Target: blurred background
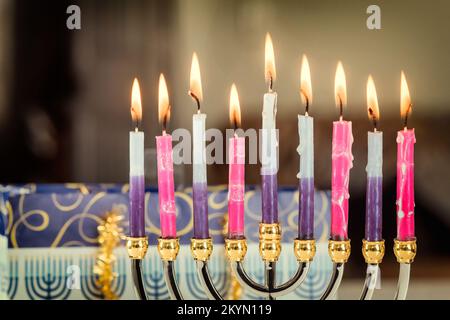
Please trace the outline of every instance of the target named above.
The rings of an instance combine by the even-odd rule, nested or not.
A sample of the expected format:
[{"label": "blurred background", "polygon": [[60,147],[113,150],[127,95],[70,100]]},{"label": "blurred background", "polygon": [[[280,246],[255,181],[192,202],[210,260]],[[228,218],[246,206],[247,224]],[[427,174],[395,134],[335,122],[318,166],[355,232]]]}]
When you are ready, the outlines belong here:
[{"label": "blurred background", "polygon": [[[334,104],[334,75],[337,61],[342,60],[347,75],[348,107],[345,111],[346,118],[353,121],[355,167],[351,170],[350,233],[357,254],[364,231],[367,131],[372,129],[366,110],[366,84],[369,73],[373,75],[377,88],[381,114],[380,127],[384,134],[384,235],[388,242],[383,277],[396,277],[397,269],[391,249],[391,240],[395,234],[395,197],[396,131],[403,128],[399,113],[400,71],[405,70],[414,106],[409,126],[416,128],[416,233],[419,239],[419,255],[413,270],[413,279],[450,277],[450,170],[448,164],[450,160],[450,96],[448,80],[450,73],[450,2],[445,0],[343,1],[187,0],[110,0],[50,1],[0,0],[0,145],[2,152],[0,183],[35,182],[126,182],[128,178],[128,132],[131,126],[129,107],[132,81],[135,76],[140,78],[144,110],[143,126],[150,160],[155,136],[161,130],[157,120],[157,82],[160,71],[166,74],[172,107],[172,119],[169,128],[190,128],[195,106],[187,94],[192,51],[198,52],[202,76],[204,96],[203,111],[208,114],[207,127],[228,128],[228,96],[231,83],[236,82],[240,94],[243,128],[261,127],[262,95],[267,90],[264,81],[264,38],[267,31],[271,33],[274,44],[278,78],[274,86],[278,94],[278,126],[280,130],[280,185],[297,186],[298,154],[297,114],[304,112],[299,93],[301,54],[308,54],[312,75],[313,101],[310,112],[315,118],[316,187],[329,190],[331,173],[331,122],[339,116]],[[381,30],[368,30],[366,7],[375,3],[381,7]],[[74,3],[81,8],[81,30],[68,30],[66,8]],[[227,166],[209,166],[208,176],[210,184],[227,183]],[[183,187],[190,184],[191,167],[177,166],[176,184]],[[247,183],[260,184],[259,164],[247,167]],[[364,265],[362,259],[354,259],[348,277],[362,277]],[[154,173],[150,172],[147,183],[155,185]]]}]

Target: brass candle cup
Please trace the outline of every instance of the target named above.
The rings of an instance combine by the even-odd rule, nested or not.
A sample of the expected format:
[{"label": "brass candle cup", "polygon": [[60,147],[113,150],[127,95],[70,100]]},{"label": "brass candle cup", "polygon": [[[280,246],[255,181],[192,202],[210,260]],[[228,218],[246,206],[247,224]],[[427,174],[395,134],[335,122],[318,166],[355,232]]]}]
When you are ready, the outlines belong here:
[{"label": "brass candle cup", "polygon": [[259,251],[260,255],[264,261],[269,262],[275,262],[278,260],[281,253],[281,227],[279,223],[270,224],[260,223],[259,228]]},{"label": "brass candle cup", "polygon": [[169,238],[167,239],[163,238],[159,238],[158,241],[158,245],[157,247],[161,260],[166,261],[175,261],[177,257],[179,250],[180,246],[179,242],[179,238]]},{"label": "brass candle cup", "polygon": [[334,241],[336,240],[329,240],[328,247],[328,252],[330,257],[334,264],[335,263],[345,263],[348,261],[351,251],[351,249],[350,240]]},{"label": "brass candle cup", "polygon": [[137,259],[141,260],[145,258],[147,251],[149,246],[147,237],[126,237],[126,246],[128,254],[130,259],[137,260]]}]

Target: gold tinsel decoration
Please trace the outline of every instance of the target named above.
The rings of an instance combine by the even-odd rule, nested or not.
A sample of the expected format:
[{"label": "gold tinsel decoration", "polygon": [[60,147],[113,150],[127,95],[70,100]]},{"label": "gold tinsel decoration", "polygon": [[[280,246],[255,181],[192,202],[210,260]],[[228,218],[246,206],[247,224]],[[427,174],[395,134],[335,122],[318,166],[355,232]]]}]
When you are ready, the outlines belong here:
[{"label": "gold tinsel decoration", "polygon": [[107,213],[103,222],[97,227],[99,235],[98,237],[98,241],[100,248],[96,259],[96,263],[94,267],[94,272],[97,276],[96,283],[100,288],[104,299],[109,300],[114,300],[119,299],[112,289],[112,284],[117,275],[118,274],[113,271],[116,258],[113,252],[116,247],[120,244],[123,230],[120,225],[124,217],[113,211]]}]

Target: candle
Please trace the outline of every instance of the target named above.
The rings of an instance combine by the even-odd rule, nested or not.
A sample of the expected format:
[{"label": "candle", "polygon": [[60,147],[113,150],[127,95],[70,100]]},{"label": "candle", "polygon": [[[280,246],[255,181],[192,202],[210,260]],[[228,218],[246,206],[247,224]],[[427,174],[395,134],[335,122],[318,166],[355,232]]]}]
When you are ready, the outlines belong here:
[{"label": "candle", "polygon": [[[233,137],[229,139],[229,179],[228,202],[228,210],[229,214],[228,225],[228,239],[239,239],[244,237],[244,207],[245,185],[245,137],[238,137],[236,132]],[[234,125],[235,129],[240,128],[241,119],[239,99],[237,90],[234,83],[231,88],[230,97],[230,120]]]},{"label": "candle", "polygon": [[205,239],[209,238],[208,215],[208,199],[207,182],[206,157],[205,140],[206,142],[205,126],[206,114],[201,113],[200,108],[200,103],[203,98],[202,92],[201,77],[198,59],[195,52],[192,59],[190,79],[190,88],[189,95],[197,102],[197,114],[193,114],[193,201],[194,227],[194,238],[199,239]]},{"label": "candle", "polygon": [[265,78],[269,85],[269,92],[264,95],[262,118],[262,166],[261,170],[262,182],[262,222],[267,224],[278,223],[278,189],[277,182],[278,160],[278,145],[275,118],[277,110],[277,93],[272,91],[273,87],[273,83],[276,78],[276,72],[273,45],[270,35],[267,32],[265,46]]},{"label": "candle", "polygon": [[341,241],[348,239],[348,210],[349,188],[349,174],[353,164],[352,146],[353,142],[352,129],[352,122],[343,120],[343,108],[346,104],[347,100],[345,74],[341,62],[339,62],[337,68],[335,80],[335,96],[336,104],[340,110],[340,120],[333,122],[332,159],[332,181],[331,226],[331,236],[332,240]]},{"label": "candle", "polygon": [[302,101],[306,108],[305,115],[299,115],[298,119],[299,145],[297,151],[300,157],[299,170],[297,177],[299,180],[299,205],[298,228],[298,238],[301,240],[310,240],[314,239],[314,122],[312,117],[308,113],[310,104],[312,100],[312,93],[310,71],[309,64],[306,56],[304,55],[302,61],[300,94]]},{"label": "candle", "polygon": [[416,141],[415,136],[414,129],[407,129],[407,123],[408,117],[411,111],[412,107],[409,91],[404,73],[402,71],[401,76],[401,114],[405,120],[403,130],[398,131],[397,138],[397,199],[396,203],[397,211],[397,239],[401,241],[413,240],[415,238],[414,225],[414,209],[415,205],[414,200],[414,145]]},{"label": "candle", "polygon": [[383,138],[383,133],[377,130],[377,122],[379,118],[379,112],[377,96],[375,85],[371,76],[369,76],[367,84],[367,101],[368,115],[370,120],[373,121],[374,128],[374,132],[368,132],[368,157],[366,169],[367,175],[366,206],[365,235],[365,240],[370,241],[378,241],[382,240],[382,184]]},{"label": "candle", "polygon": [[169,100],[167,88],[164,76],[161,73],[159,81],[159,101],[158,105],[159,113],[159,120],[163,127],[163,131],[162,136],[156,136],[158,185],[158,192],[161,228],[161,237],[166,239],[169,238],[176,238],[176,208],[174,194],[173,162],[172,155],[172,136],[166,133],[166,125],[170,118],[171,108],[169,104]]},{"label": "candle", "polygon": [[135,77],[132,88],[131,109],[132,120],[135,124],[135,130],[129,132],[129,139],[130,183],[129,195],[130,211],[129,221],[130,225],[130,237],[145,237],[145,190],[144,163],[144,133],[139,130],[139,125],[142,118],[142,110],[140,90],[138,81]]}]

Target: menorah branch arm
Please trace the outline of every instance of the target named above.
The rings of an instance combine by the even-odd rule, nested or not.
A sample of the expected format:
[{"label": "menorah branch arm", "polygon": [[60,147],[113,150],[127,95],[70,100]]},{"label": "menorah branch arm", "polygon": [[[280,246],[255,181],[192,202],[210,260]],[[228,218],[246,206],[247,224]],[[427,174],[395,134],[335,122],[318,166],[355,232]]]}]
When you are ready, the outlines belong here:
[{"label": "menorah branch arm", "polygon": [[225,248],[226,254],[230,262],[231,269],[240,285],[254,294],[261,297],[268,298],[269,296],[269,292],[268,287],[262,285],[252,280],[250,276],[246,272],[242,264],[243,261],[247,252],[247,243],[245,238],[233,239],[225,239]]},{"label": "menorah branch arm", "polygon": [[191,253],[196,263],[197,273],[201,284],[209,300],[224,300],[223,298],[216,288],[211,278],[208,266],[208,262],[213,251],[213,243],[212,238],[200,239],[193,238],[191,241]]},{"label": "menorah branch arm", "polygon": [[282,285],[278,286],[271,291],[271,295],[276,298],[279,297],[286,295],[294,291],[303,283],[306,278],[310,268],[310,263],[309,261],[307,262],[299,262],[299,265],[296,272],[294,276]]},{"label": "menorah branch arm", "polygon": [[328,252],[331,259],[333,263],[333,271],[328,285],[325,291],[320,298],[320,300],[330,300],[334,298],[339,288],[344,272],[344,265],[348,260],[351,251],[350,240],[347,239],[338,241],[334,240],[329,240],[328,247]]},{"label": "menorah branch arm", "polygon": [[174,261],[164,260],[163,261],[164,277],[166,284],[168,288],[169,294],[172,300],[183,300],[183,298],[178,286],[178,284],[175,278],[175,272]]},{"label": "menorah branch arm", "polygon": [[132,270],[132,275],[135,293],[140,300],[148,300],[146,294],[146,293],[143,282],[142,271],[141,267],[142,263],[142,259],[133,259],[131,260]]},{"label": "menorah branch arm", "polygon": [[169,294],[172,300],[184,300],[178,286],[175,275],[175,270],[174,261],[176,260],[180,247],[178,238],[158,238],[158,252],[163,263],[163,271],[165,282],[168,288]]},{"label": "menorah branch arm", "polygon": [[148,249],[148,241],[147,237],[127,237],[126,245],[128,254],[131,261],[131,270],[133,281],[134,287],[137,297],[141,300],[147,300],[147,298],[143,282],[142,271],[141,264],[142,266],[142,260],[144,259]]},{"label": "menorah branch arm", "polygon": [[245,270],[241,261],[231,261],[231,268],[241,286],[260,297],[269,298],[269,290],[267,287],[260,284],[251,279]]},{"label": "menorah branch arm", "polygon": [[339,288],[344,272],[344,267],[345,263],[334,263],[333,266],[333,272],[331,278],[327,287],[325,291],[320,298],[320,300],[332,300],[335,296]]},{"label": "menorah branch arm", "polygon": [[376,286],[376,282],[379,275],[379,268],[378,264],[369,264],[367,267],[366,276],[362,292],[360,298],[360,300],[371,300]]},{"label": "menorah branch arm", "polygon": [[416,239],[403,241],[396,239],[394,241],[394,252],[398,262],[400,266],[399,275],[396,294],[394,300],[405,300],[407,295],[410,277],[410,271],[411,265],[414,260],[417,250]]},{"label": "menorah branch arm", "polygon": [[276,287],[271,291],[271,296],[275,298],[288,294],[296,290],[303,282],[306,278],[309,271],[311,262],[312,262],[316,252],[315,240],[311,239],[309,240],[296,239],[294,242],[294,253],[296,257],[299,264],[296,272],[293,277],[283,284]]},{"label": "menorah branch arm", "polygon": [[362,292],[359,300],[371,300],[378,280],[380,276],[380,271],[379,264],[381,264],[385,251],[385,244],[384,240],[375,241],[371,241],[363,240],[362,251],[364,257],[367,264],[366,276]]},{"label": "menorah branch arm", "polygon": [[197,260],[196,263],[197,268],[197,272],[199,276],[201,284],[205,291],[205,293],[210,300],[224,300],[223,298],[216,288],[211,278],[208,267],[208,263],[207,261],[203,261]]}]

